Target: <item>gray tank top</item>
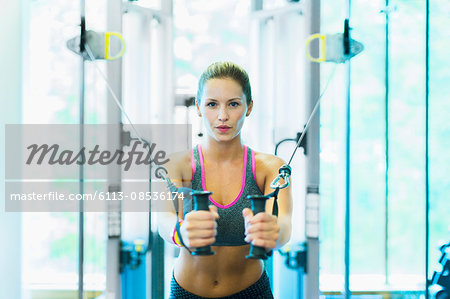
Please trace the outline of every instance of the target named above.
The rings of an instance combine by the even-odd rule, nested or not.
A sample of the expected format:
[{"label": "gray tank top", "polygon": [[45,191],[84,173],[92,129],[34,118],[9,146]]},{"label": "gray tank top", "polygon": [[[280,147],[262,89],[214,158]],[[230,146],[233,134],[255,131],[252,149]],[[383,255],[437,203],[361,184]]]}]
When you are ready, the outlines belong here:
[{"label": "gray tank top", "polygon": [[[230,204],[222,205],[213,200],[214,194],[209,197],[211,203],[218,207],[219,218],[217,221],[217,229],[216,242],[212,245],[217,246],[236,246],[248,244],[244,239],[244,220],[242,214],[243,208],[251,208],[250,201],[245,198],[249,195],[260,195],[264,194],[260,190],[255,180],[255,162],[254,151],[245,146],[241,187],[240,192]],[[193,174],[192,185],[192,189],[196,190],[215,191],[213,190],[206,190],[204,165],[203,160],[203,156],[201,146],[197,145],[192,151],[191,157]],[[192,210],[192,201],[183,201],[183,216]]]}]

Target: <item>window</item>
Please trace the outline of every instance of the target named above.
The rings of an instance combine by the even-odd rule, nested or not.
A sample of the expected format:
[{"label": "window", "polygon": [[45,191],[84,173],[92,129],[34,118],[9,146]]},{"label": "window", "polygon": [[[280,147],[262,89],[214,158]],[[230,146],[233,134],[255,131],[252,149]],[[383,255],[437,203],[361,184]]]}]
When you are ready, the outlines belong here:
[{"label": "window", "polygon": [[[28,46],[24,51],[24,60],[27,67],[24,76],[23,122],[27,124],[78,124],[80,88],[79,74],[80,58],[66,47],[66,41],[79,34],[80,29],[79,2],[73,1],[35,0],[30,3],[30,15],[26,39]],[[55,290],[76,290],[78,281],[78,213],[24,213],[23,220],[23,287],[31,293]],[[103,213],[90,213],[85,215],[85,272],[86,290],[103,290],[105,285],[105,273],[106,231]],[[92,65],[87,65],[85,119],[85,123],[105,123],[104,109],[106,97],[106,90],[103,84],[96,84],[101,80]],[[87,1],[86,10],[87,28],[102,31],[105,23],[105,1]]]},{"label": "window", "polygon": [[[365,51],[353,59],[351,64],[350,111],[350,193],[351,207],[350,264],[350,287],[351,291],[364,290],[424,290],[425,284],[425,148],[425,97],[426,9],[424,1],[398,1],[389,1],[389,6],[385,8],[385,1],[352,1],[351,24],[353,38],[362,42],[365,47]],[[345,68],[339,65],[321,108],[321,179],[322,197],[321,290],[343,290],[344,280],[345,146],[345,113],[346,101]],[[429,176],[430,180],[430,269],[436,269],[440,253],[437,248],[449,239],[448,212],[450,208],[448,198],[449,182],[444,178],[442,165],[449,165],[450,159],[447,150],[450,130],[446,120],[449,116],[448,101],[444,100],[448,92],[448,74],[444,70],[449,61],[443,51],[448,47],[448,39],[442,39],[448,20],[444,17],[449,8],[442,0],[430,4],[430,128]],[[344,4],[333,1],[324,1],[322,7],[322,33],[343,32]],[[322,83],[326,82],[334,66],[322,64]],[[385,11],[389,13],[389,22],[386,28]]]}]

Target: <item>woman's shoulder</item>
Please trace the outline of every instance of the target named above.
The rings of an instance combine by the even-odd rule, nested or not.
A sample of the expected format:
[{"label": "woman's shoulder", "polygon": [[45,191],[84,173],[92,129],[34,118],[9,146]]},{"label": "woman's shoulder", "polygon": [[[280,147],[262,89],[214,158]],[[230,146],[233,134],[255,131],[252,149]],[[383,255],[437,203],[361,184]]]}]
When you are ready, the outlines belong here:
[{"label": "woman's shoulder", "polygon": [[262,191],[263,193],[266,188],[266,184],[270,183],[274,179],[275,179],[278,174],[279,169],[285,162],[280,158],[274,155],[255,151],[255,178],[256,182]]},{"label": "woman's shoulder", "polygon": [[185,162],[190,162],[191,158],[191,150],[185,150],[183,151],[172,153],[169,155],[169,164],[170,162],[176,164],[177,164]]},{"label": "woman's shoulder", "polygon": [[168,171],[170,177],[177,178],[186,178],[186,176],[190,173],[191,163],[191,150],[185,150],[179,152],[171,153],[169,156],[169,160],[165,165]]},{"label": "woman's shoulder", "polygon": [[262,172],[268,175],[272,175],[274,173],[278,173],[279,168],[283,165],[286,164],[284,160],[272,154],[269,154],[255,151],[255,169],[257,173]]}]

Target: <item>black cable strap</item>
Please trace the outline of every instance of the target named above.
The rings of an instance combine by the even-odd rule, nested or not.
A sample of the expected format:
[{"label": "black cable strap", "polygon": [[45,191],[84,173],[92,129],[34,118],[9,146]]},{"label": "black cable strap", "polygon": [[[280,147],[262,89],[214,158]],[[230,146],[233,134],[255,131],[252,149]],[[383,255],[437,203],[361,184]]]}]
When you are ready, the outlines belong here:
[{"label": "black cable strap", "polygon": [[280,188],[278,187],[276,187],[274,191],[272,193],[268,194],[269,197],[273,197],[274,199],[272,211],[272,215],[274,215],[278,217],[278,205],[277,201],[278,195]]}]

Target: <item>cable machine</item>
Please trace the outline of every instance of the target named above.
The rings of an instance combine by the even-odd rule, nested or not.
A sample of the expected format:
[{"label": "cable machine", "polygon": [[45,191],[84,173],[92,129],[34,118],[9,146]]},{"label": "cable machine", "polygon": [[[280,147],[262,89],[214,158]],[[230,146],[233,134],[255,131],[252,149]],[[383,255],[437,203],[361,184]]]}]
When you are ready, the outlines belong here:
[{"label": "cable machine", "polygon": [[[162,10],[155,10],[141,7],[131,2],[124,2],[120,0],[108,1],[107,10],[107,29],[112,32],[100,33],[86,29],[88,24],[85,19],[85,0],[80,0],[80,10],[81,26],[80,35],[68,41],[66,46],[81,57],[80,86],[80,148],[84,143],[85,68],[85,63],[93,63],[105,81],[109,91],[107,97],[107,124],[117,124],[116,129],[109,130],[107,138],[109,148],[120,149],[129,144],[132,138],[129,133],[122,131],[122,112],[126,117],[128,122],[133,125],[122,107],[122,77],[123,69],[121,57],[125,50],[125,43],[121,36],[123,14],[131,10],[143,15],[148,19],[156,19],[162,32],[157,38],[161,39],[158,45],[166,49],[171,49],[172,1],[162,1]],[[122,241],[122,209],[120,201],[110,201],[107,206],[107,221],[108,237],[107,241],[106,298],[164,298],[164,281],[158,278],[163,277],[164,269],[164,242],[157,232],[153,232],[151,228],[151,211],[149,215],[149,235],[146,245],[139,241],[132,243]],[[79,251],[78,264],[78,298],[82,299],[84,295],[84,223],[83,202],[80,200],[78,253]],[[170,54],[165,53],[159,49],[165,63],[159,68],[160,74],[165,80],[164,89],[161,95],[171,99],[172,86],[171,71],[172,59]],[[122,188],[122,171],[120,165],[112,164],[108,166],[108,192],[120,192]],[[104,59],[108,61],[106,75],[101,71],[95,63],[96,59]],[[84,187],[84,169],[80,166],[79,175],[80,179],[79,192],[83,195]],[[146,256],[149,252],[151,267],[146,267]],[[169,113],[168,109],[159,114]]]},{"label": "cable machine", "polygon": [[[276,198],[279,189],[287,187],[291,173],[290,162],[304,139],[303,145],[307,153],[306,217],[308,221],[306,228],[306,243],[293,253],[285,251],[280,253],[286,257],[288,267],[299,271],[298,290],[298,298],[317,298],[319,293],[319,248],[318,225],[319,187],[319,118],[314,116],[318,109],[321,97],[319,84],[320,80],[319,66],[315,64],[308,65],[309,79],[308,103],[306,111],[309,117],[301,133],[297,138],[297,144],[289,162],[280,169],[280,174],[270,185],[275,191],[263,198],[252,198],[253,210],[257,212],[259,199],[266,200],[268,196]],[[147,298],[164,298],[164,287],[162,277],[164,273],[164,244],[158,233],[151,230],[151,212],[149,219],[149,234],[147,247],[142,243],[131,245],[121,243],[122,230],[121,207],[120,201],[108,205],[107,283],[106,294],[109,298],[127,298],[135,297],[135,293],[128,293],[129,288],[124,283],[124,274],[121,281],[120,274],[127,270],[132,271],[145,267],[144,253],[151,253],[151,272],[148,276],[151,280],[151,291],[147,289],[134,288],[146,293]],[[107,24],[109,30],[122,33],[122,14],[132,9],[159,19],[166,19],[163,26],[163,48],[171,49],[171,22],[172,6],[171,1],[162,1],[164,6],[162,12],[141,8],[128,1],[123,8],[122,0],[109,1]],[[83,61],[80,106],[80,124],[84,124],[84,60],[107,59],[113,60],[121,56],[108,56],[110,34],[105,42],[105,55],[101,56],[89,41],[96,41],[95,34],[88,35],[84,14],[84,0],[81,0],[81,33],[77,51],[77,39],[69,41],[69,48],[81,55]],[[122,85],[122,60],[108,61],[106,80],[109,90],[107,106],[107,121],[111,124],[122,124],[122,114],[125,115],[129,123],[134,127],[121,105]],[[271,13],[280,14],[305,9],[310,16],[309,33],[320,32],[320,6],[318,1],[311,1],[308,6],[294,4],[288,8],[270,12],[262,11],[262,0],[254,0],[253,7],[256,18],[260,20],[271,17]],[[344,49],[338,55],[341,61],[331,60],[329,51],[325,53],[322,61],[345,62],[362,50],[362,45],[351,39],[349,33],[349,23],[347,18],[344,33],[338,36],[338,49]],[[133,138],[121,129],[110,133],[108,137],[108,148],[121,148],[136,138],[145,143],[135,130]],[[83,298],[83,249],[84,245],[83,234],[83,206],[80,206],[79,273],[79,298]],[[121,167],[117,165],[109,165],[108,174],[108,192],[117,192],[121,191]],[[266,259],[265,251],[253,246],[248,257]],[[349,258],[346,254],[346,297],[350,296],[348,279]],[[171,189],[170,179],[164,175],[163,171],[159,170],[157,177],[165,180]],[[171,69],[171,55],[166,55],[164,69]],[[195,253],[199,255],[213,254],[207,247]],[[84,172],[80,167],[80,190],[83,191]],[[194,200],[200,200],[205,194],[192,193]],[[163,78],[170,82],[172,73],[163,73]],[[346,227],[347,237],[349,233],[349,215],[347,215]],[[81,131],[80,136],[80,145],[83,145],[83,135]],[[205,206],[196,201],[198,210]],[[170,83],[165,90],[172,90]],[[322,48],[327,41],[323,37]],[[153,171],[150,167],[150,180]],[[334,39],[328,37],[328,43]],[[141,275],[131,276],[135,279]],[[310,134],[305,134],[309,128]],[[347,250],[349,245],[346,238]],[[144,281],[139,283],[150,284]],[[167,94],[168,98],[174,98]],[[136,295],[141,297],[143,293]]]}]

